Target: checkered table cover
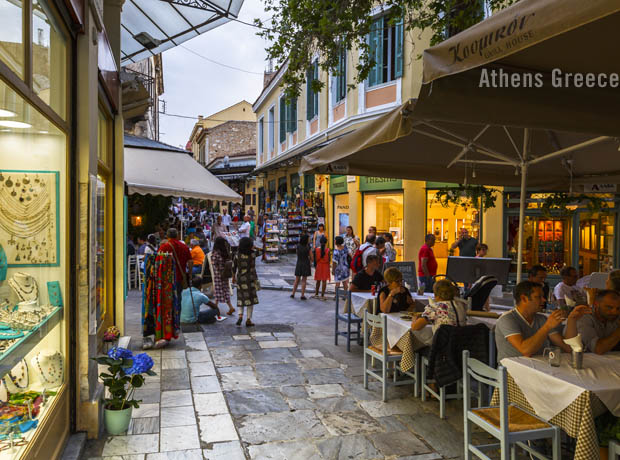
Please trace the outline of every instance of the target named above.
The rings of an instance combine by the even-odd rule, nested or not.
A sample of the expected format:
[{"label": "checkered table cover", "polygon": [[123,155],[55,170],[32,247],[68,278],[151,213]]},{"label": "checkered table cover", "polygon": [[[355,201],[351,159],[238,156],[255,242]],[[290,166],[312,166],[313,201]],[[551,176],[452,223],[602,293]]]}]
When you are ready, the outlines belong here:
[{"label": "checkered table cover", "polygon": [[[600,399],[592,392],[585,390],[567,407],[548,421],[552,424],[558,426],[570,436],[577,439],[574,460],[600,460],[599,445],[594,421],[595,417],[605,412],[606,408]],[[516,384],[512,377],[508,374],[507,382],[509,402],[513,403],[532,413],[535,413],[520,388]],[[497,390],[493,394],[491,405],[499,405],[499,394]]]},{"label": "checkered table cover", "polygon": [[[406,372],[410,371],[415,366],[415,351],[419,350],[427,345],[418,340],[410,330],[408,333],[404,334],[393,349],[399,349],[402,353],[402,359],[400,365],[401,369]],[[382,328],[373,328],[370,337],[370,343],[374,346],[380,349],[382,348]]]}]

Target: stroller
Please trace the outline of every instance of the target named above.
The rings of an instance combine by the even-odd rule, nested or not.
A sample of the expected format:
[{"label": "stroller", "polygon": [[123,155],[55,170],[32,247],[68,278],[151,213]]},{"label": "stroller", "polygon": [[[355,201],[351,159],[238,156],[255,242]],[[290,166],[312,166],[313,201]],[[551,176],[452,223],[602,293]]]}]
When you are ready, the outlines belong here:
[{"label": "stroller", "polygon": [[472,285],[470,289],[466,291],[464,297],[470,304],[470,310],[482,311],[493,289],[498,283],[497,277],[487,275],[481,277]]}]

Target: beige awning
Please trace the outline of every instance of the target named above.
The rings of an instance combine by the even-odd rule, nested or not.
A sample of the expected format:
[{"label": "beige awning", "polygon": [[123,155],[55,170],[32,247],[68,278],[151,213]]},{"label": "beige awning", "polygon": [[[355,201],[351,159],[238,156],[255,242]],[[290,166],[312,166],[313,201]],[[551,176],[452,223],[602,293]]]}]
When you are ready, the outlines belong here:
[{"label": "beige awning", "polygon": [[240,202],[242,197],[231,189],[197,162],[187,152],[150,148],[126,147],[124,153],[125,181],[127,185],[129,194],[146,194],[178,197]]},{"label": "beige awning", "polygon": [[[561,130],[618,136],[620,132],[618,118],[620,103],[620,88],[609,83],[620,74],[620,62],[616,37],[620,28],[620,0],[521,0],[512,6],[502,10],[476,25],[423,52],[424,84],[420,93],[417,115],[436,120],[461,120],[467,122]],[[572,77],[577,74],[595,79],[595,87],[577,86]],[[599,85],[599,75],[603,79]]]}]

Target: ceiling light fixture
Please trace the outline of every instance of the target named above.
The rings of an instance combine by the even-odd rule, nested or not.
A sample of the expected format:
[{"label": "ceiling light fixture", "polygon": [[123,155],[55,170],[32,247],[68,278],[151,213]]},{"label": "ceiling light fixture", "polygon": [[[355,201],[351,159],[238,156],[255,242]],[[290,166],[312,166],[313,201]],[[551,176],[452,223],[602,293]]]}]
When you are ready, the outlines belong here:
[{"label": "ceiling light fixture", "polygon": [[10,128],[23,129],[31,128],[33,126],[27,123],[9,120],[0,120],[0,126],[6,127]]},{"label": "ceiling light fixture", "polygon": [[8,118],[17,116],[18,115],[14,112],[4,109],[0,109],[0,117],[3,117]]}]

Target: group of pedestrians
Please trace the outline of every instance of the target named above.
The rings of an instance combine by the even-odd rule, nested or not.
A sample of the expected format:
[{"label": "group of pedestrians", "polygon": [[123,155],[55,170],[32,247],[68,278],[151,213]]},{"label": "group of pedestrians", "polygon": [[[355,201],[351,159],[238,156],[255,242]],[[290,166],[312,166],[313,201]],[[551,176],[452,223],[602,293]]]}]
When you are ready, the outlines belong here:
[{"label": "group of pedestrians", "polygon": [[367,264],[369,256],[374,255],[380,262],[380,267],[387,262],[392,262],[396,260],[396,251],[393,245],[393,237],[390,232],[377,237],[377,231],[375,226],[370,226],[364,244],[362,244],[351,226],[347,226],[345,234],[334,237],[334,248],[332,252],[329,247],[324,225],[320,224],[311,241],[307,234],[301,235],[296,251],[297,260],[295,270],[295,280],[290,298],[294,298],[298,288],[301,288],[301,300],[306,300],[307,277],[312,276],[312,264],[315,268],[314,272],[315,288],[314,297],[326,300],[325,293],[327,285],[333,275],[337,290],[342,285],[345,290],[349,290],[349,281],[351,276],[362,270]]}]

